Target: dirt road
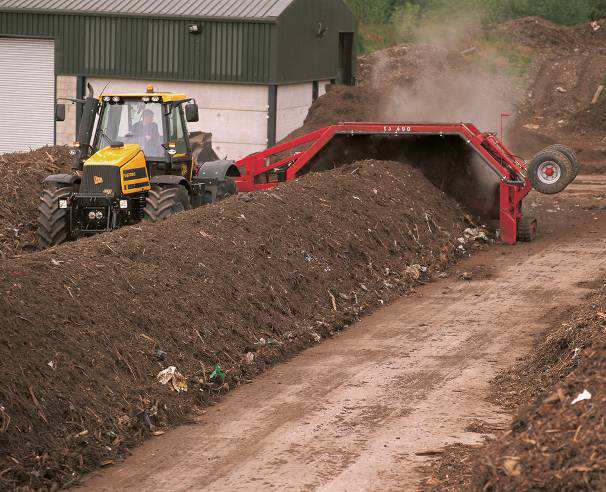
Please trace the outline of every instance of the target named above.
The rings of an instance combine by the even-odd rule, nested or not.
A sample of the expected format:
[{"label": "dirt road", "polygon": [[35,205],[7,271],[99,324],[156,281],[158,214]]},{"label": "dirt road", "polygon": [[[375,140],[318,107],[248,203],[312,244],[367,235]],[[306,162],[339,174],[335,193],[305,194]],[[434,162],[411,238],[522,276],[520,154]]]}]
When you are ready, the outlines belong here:
[{"label": "dirt road", "polygon": [[[480,441],[481,435],[465,430],[474,419],[505,427],[510,417],[486,401],[492,377],[524,355],[547,320],[557,317],[558,310],[588,292],[583,286],[606,269],[604,242],[606,235],[606,211],[582,209],[606,191],[606,177],[581,177],[563,198],[539,197],[536,208],[544,223],[539,241],[515,247],[497,246],[461,264],[449,278],[423,286],[415,294],[381,310],[332,339],[267,372],[252,383],[236,390],[200,418],[200,424],[177,429],[144,444],[128,461],[91,477],[84,486],[91,490],[183,490],[187,489],[242,490],[290,489],[295,490],[407,490],[421,478],[417,466],[447,443]],[[460,271],[475,272],[472,281],[461,280]]]}]

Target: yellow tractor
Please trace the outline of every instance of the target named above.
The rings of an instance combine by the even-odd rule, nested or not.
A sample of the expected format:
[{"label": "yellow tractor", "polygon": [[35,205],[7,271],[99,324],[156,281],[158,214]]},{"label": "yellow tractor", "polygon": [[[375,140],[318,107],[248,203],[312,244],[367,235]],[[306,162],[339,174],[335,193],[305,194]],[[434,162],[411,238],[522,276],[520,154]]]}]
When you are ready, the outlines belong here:
[{"label": "yellow tractor", "polygon": [[[73,101],[83,104],[83,112],[78,132],[78,140],[71,152],[74,158],[74,173],[48,176],[44,181],[38,218],[38,244],[42,249],[67,241],[108,231],[146,219],[153,222],[162,220],[174,214],[219,200],[236,192],[235,178],[241,175],[233,161],[219,160],[213,151],[207,134],[187,132],[187,122],[198,122],[198,107],[194,100],[180,94],[156,92],[152,86],[147,86],[147,92],[136,94],[103,94],[95,99],[89,86],[90,95],[85,100]],[[57,116],[58,120],[64,119],[65,107],[58,104]]]}]

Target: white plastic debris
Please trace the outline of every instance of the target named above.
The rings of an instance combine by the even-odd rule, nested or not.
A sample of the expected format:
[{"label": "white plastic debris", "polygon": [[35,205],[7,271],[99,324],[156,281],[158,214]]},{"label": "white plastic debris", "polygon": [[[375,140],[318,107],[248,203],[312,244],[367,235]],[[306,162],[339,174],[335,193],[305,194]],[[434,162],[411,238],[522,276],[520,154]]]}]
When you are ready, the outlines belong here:
[{"label": "white plastic debris", "polygon": [[171,366],[157,374],[157,378],[158,382],[163,385],[170,383],[174,390],[178,392],[187,392],[188,388],[187,381],[183,375],[179,372],[175,366]]},{"label": "white plastic debris", "polygon": [[465,238],[468,240],[479,240],[488,242],[489,240],[488,235],[487,237],[486,231],[480,228],[467,228],[463,233]]},{"label": "white plastic debris", "polygon": [[601,25],[597,22],[599,21],[592,21],[590,24],[592,31],[595,32],[599,31],[601,29]]},{"label": "white plastic debris", "polygon": [[265,346],[267,343],[266,339],[262,337],[254,344],[257,346]]},{"label": "white plastic debris", "polygon": [[421,265],[416,264],[408,266],[405,270],[405,273],[409,275],[412,279],[419,280],[421,276],[422,270],[423,272]]},{"label": "white plastic debris", "polygon": [[571,405],[574,405],[582,401],[589,400],[592,398],[592,394],[587,390],[586,389],[576,397],[571,403]]}]

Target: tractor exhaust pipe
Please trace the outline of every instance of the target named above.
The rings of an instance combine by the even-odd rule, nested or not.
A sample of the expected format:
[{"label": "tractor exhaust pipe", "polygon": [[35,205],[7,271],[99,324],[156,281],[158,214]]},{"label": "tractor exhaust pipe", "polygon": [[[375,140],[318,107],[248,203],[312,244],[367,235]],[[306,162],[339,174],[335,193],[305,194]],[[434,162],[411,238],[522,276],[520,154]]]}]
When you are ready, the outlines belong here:
[{"label": "tractor exhaust pipe", "polygon": [[92,88],[89,83],[89,95],[85,100],[78,130],[78,141],[80,144],[81,154],[81,158],[85,159],[90,157],[91,149],[91,141],[95,123],[97,112],[99,108],[99,101],[94,96]]}]

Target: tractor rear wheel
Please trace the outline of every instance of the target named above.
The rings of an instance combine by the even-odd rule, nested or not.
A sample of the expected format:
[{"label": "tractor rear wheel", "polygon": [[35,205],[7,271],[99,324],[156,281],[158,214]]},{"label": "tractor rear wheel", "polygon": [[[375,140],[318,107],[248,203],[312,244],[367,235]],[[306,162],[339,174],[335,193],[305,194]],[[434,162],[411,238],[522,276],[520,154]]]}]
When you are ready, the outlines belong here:
[{"label": "tractor rear wheel", "polygon": [[37,240],[39,249],[45,249],[66,242],[69,238],[69,215],[67,209],[63,209],[59,207],[59,201],[67,198],[76,191],[76,187],[68,185],[55,185],[53,184],[43,190],[41,197],[41,202],[38,208],[38,217]]},{"label": "tractor rear wheel", "polygon": [[144,210],[143,210],[145,219],[152,222],[156,222],[164,220],[171,216],[191,209],[190,199],[187,190],[182,186],[167,186],[163,187],[157,186],[153,186],[149,192]]},{"label": "tractor rear wheel", "polygon": [[544,150],[535,156],[528,166],[529,176],[534,189],[544,194],[555,194],[562,191],[575,179],[576,175],[573,163],[566,155],[558,151],[552,150]]},{"label": "tractor rear wheel", "polygon": [[522,217],[518,222],[517,227],[517,240],[521,242],[531,242],[535,240],[537,235],[538,223],[536,218],[530,215]]}]

